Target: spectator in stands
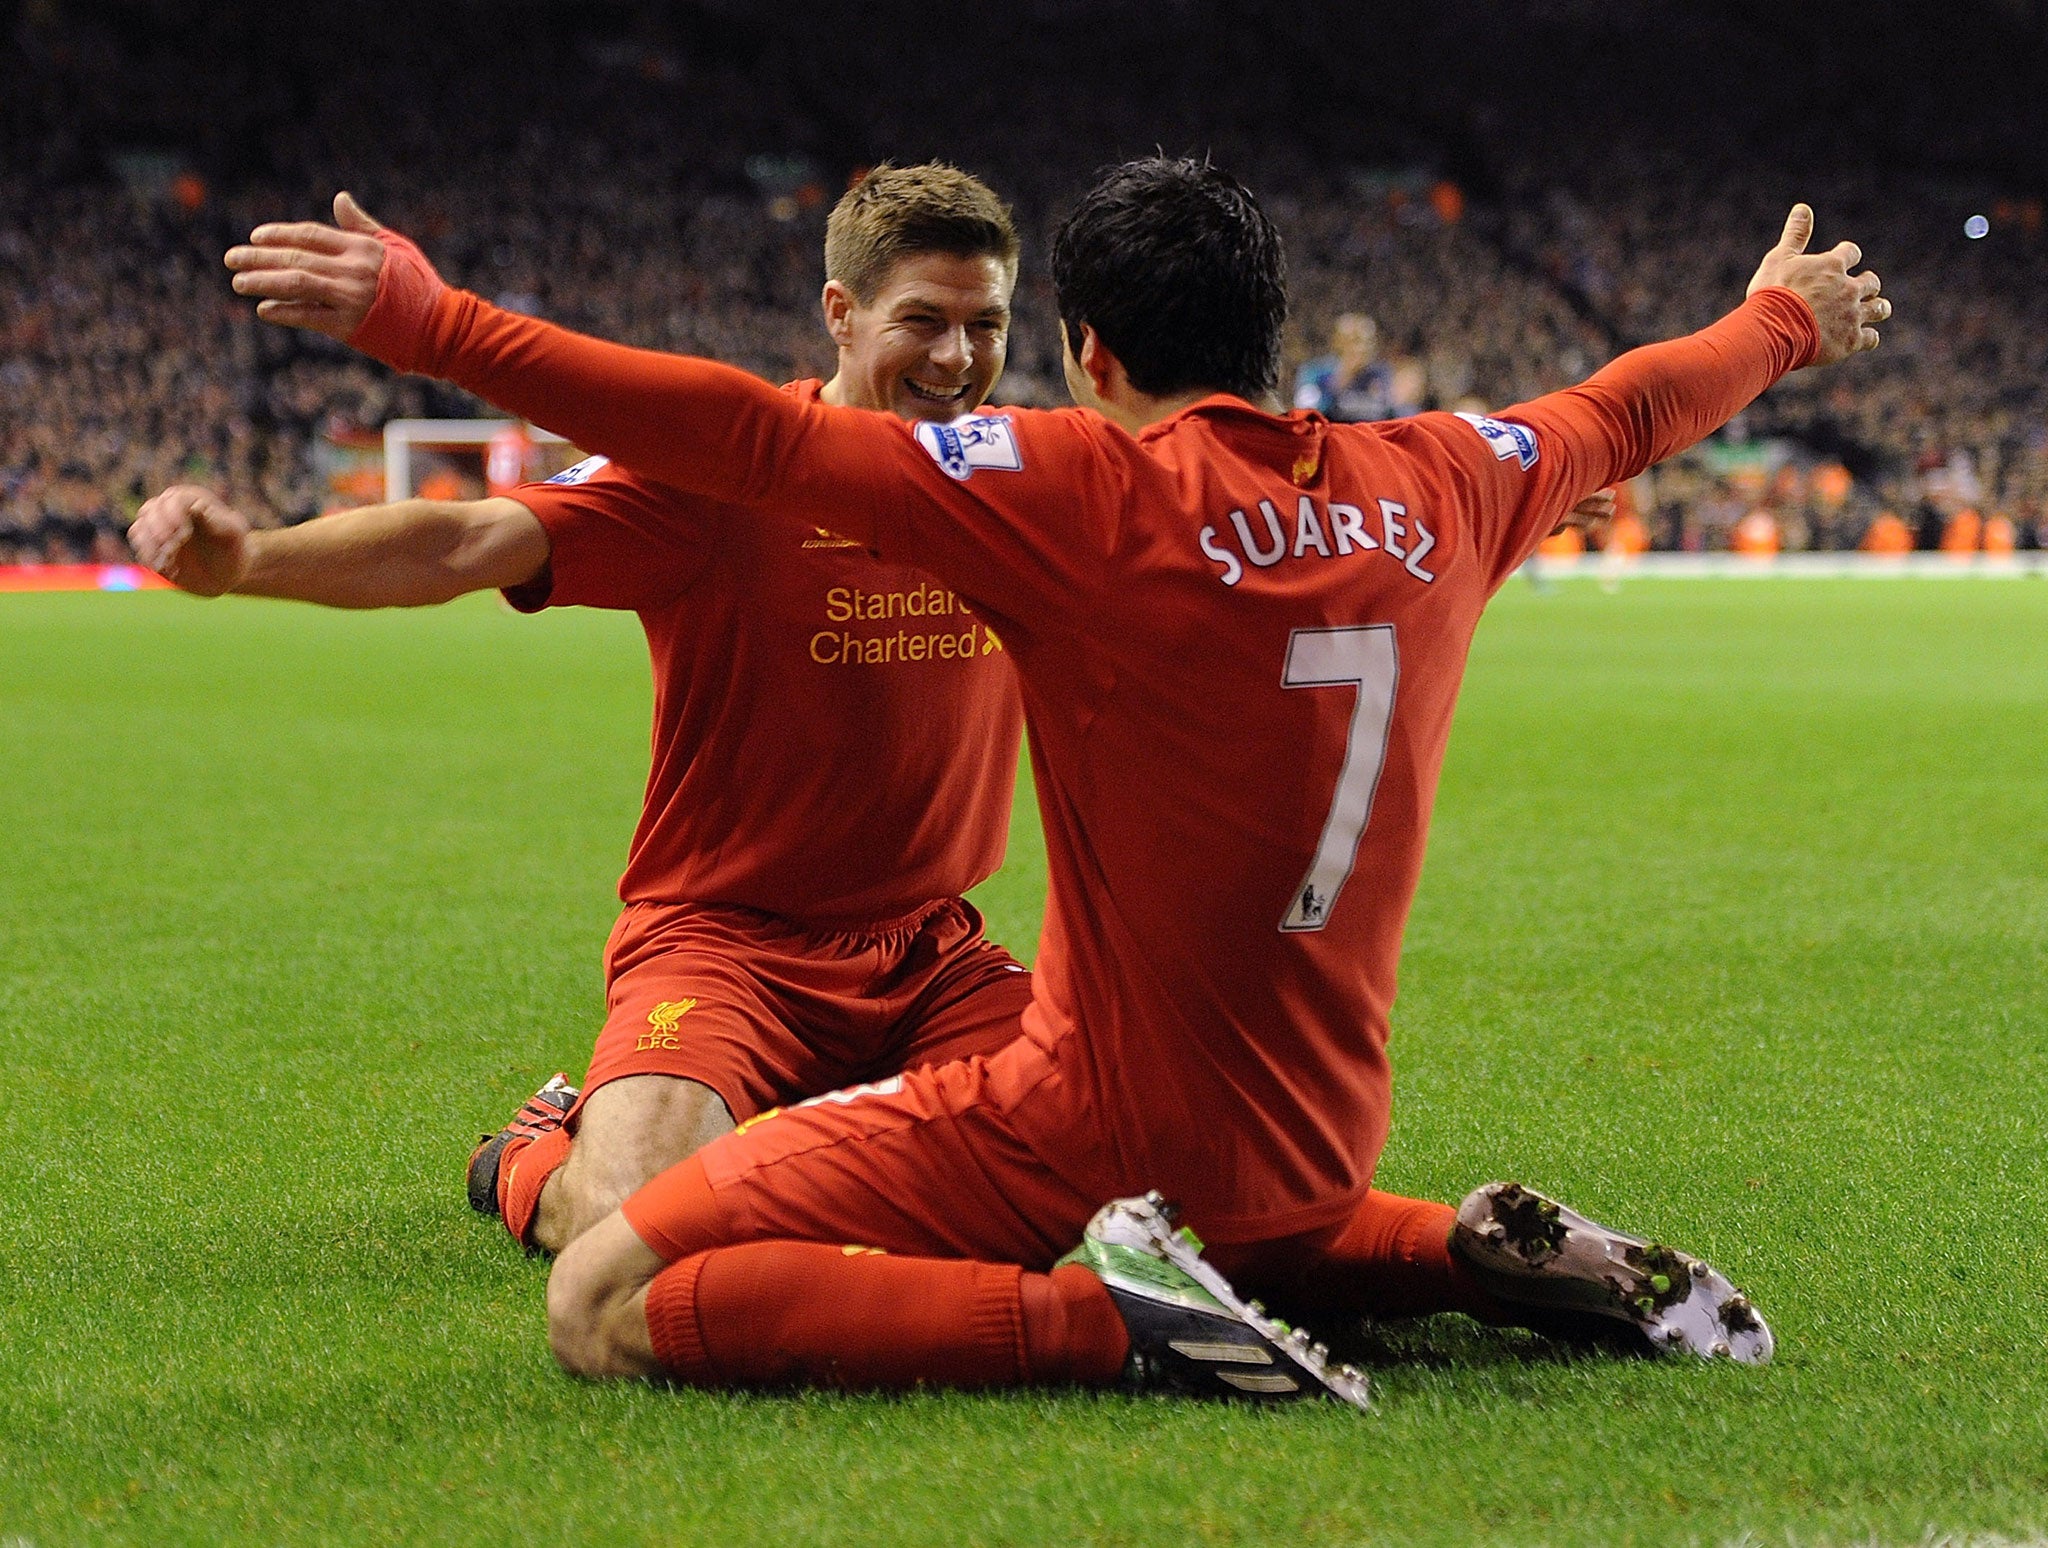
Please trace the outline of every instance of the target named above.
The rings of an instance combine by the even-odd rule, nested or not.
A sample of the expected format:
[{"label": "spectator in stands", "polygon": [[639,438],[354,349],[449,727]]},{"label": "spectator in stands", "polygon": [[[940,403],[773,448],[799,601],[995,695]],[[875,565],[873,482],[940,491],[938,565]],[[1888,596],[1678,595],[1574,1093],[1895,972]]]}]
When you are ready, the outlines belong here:
[{"label": "spectator in stands", "polygon": [[[1010,68],[950,84],[942,102],[872,92],[902,31],[871,23],[834,30],[828,51],[763,30],[745,55],[606,39],[596,21],[569,26],[571,58],[534,94],[531,51],[561,40],[508,18],[500,51],[425,32],[400,52],[363,50],[348,21],[294,20],[290,49],[223,46],[237,28],[228,20],[131,40],[81,7],[31,7],[0,43],[0,136],[0,562],[90,554],[156,488],[203,481],[261,521],[297,521],[347,499],[326,427],[479,411],[473,401],[254,323],[224,287],[218,254],[262,214],[320,208],[314,194],[374,168],[376,207],[425,241],[452,280],[564,323],[645,346],[715,355],[778,380],[817,372],[814,314],[822,205],[797,196],[851,170],[790,154],[826,144],[842,155],[940,151],[987,175],[1016,202],[1028,230],[1007,390],[1018,401],[1061,402],[1057,341],[1038,253],[1046,226],[1099,158],[1160,139],[1211,146],[1259,187],[1287,239],[1298,352],[1300,401],[1340,418],[1385,417],[1429,406],[1488,412],[1576,381],[1625,346],[1699,327],[1727,287],[1725,233],[1771,225],[1792,190],[1860,237],[1891,289],[1913,300],[1854,384],[1805,373],[1786,380],[1744,415],[1748,433],[1822,465],[1804,496],[1773,500],[1787,546],[1854,547],[1878,506],[1918,513],[1918,468],[1975,481],[1967,496],[1936,497],[1925,546],[1961,505],[2010,512],[2019,544],[2048,537],[2048,236],[2037,203],[1944,172],[1872,171],[1865,141],[1844,135],[1828,171],[1826,116],[1803,120],[1798,189],[1720,121],[1626,96],[1592,129],[1533,63],[1505,84],[1445,49],[1429,66],[1442,101],[1487,103],[1439,146],[1414,122],[1392,136],[1417,166],[1389,180],[1331,160],[1333,143],[1368,149],[1376,132],[1350,101],[1324,109],[1283,29],[1231,32],[1232,49],[1148,78],[1145,92],[1077,92],[1078,115],[1043,113],[1015,83],[1137,57],[1162,24],[1153,7],[1101,6],[1064,21],[1032,6],[977,15],[977,44]],[[1721,548],[1753,498],[1698,461],[1671,474],[1642,515],[1656,547]],[[121,101],[123,133],[188,148],[196,164],[154,186],[120,180],[98,103]],[[1890,105],[1892,144],[1954,144],[1957,103]],[[1754,31],[1698,50],[1701,92],[1716,95],[1719,64],[1779,43]],[[1966,244],[1954,212],[1992,210],[1989,237]],[[311,119],[280,127],[280,99],[312,102]],[[1330,40],[1368,23],[1336,10]],[[748,159],[766,150],[778,170],[751,178]],[[1253,119],[1233,117],[1225,101],[1266,104]],[[844,144],[837,127],[854,122],[872,144]],[[43,34],[90,29],[89,48]],[[1725,116],[1750,95],[1719,90]]]},{"label": "spectator in stands", "polygon": [[1378,354],[1378,328],[1372,317],[1356,311],[1339,315],[1332,329],[1329,352],[1303,363],[1297,375],[1293,404],[1298,408],[1315,410],[1338,422],[1376,421],[1396,417],[1394,370]]}]

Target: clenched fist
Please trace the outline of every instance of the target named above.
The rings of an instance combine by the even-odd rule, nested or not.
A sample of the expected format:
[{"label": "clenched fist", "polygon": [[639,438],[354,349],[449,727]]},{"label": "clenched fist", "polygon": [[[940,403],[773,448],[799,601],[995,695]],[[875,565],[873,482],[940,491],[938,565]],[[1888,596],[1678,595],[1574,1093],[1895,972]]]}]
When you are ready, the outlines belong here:
[{"label": "clenched fist", "polygon": [[129,528],[129,541],[141,562],[185,591],[208,598],[232,591],[248,572],[251,525],[246,518],[207,490],[194,486],[173,486],[144,503]]}]

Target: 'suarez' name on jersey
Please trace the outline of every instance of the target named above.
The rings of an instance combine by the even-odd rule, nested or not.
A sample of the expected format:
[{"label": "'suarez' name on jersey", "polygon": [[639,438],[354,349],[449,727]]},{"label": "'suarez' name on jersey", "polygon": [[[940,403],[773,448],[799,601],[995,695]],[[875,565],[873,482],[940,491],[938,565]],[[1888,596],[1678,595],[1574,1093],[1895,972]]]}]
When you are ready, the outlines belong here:
[{"label": "'suarez' name on jersey", "polygon": [[[1246,565],[1264,569],[1287,561],[1313,557],[1325,560],[1375,552],[1400,562],[1410,575],[1428,584],[1436,576],[1422,564],[1437,542],[1420,515],[1400,502],[1382,498],[1372,502],[1372,513],[1364,505],[1340,501],[1320,501],[1308,494],[1300,494],[1290,522],[1270,498],[1253,502],[1251,516],[1244,507],[1230,511],[1222,523],[1203,527],[1198,537],[1203,554],[1222,568],[1218,577],[1224,586],[1236,586],[1246,574]],[[1368,530],[1368,522],[1377,527],[1377,535]]]}]

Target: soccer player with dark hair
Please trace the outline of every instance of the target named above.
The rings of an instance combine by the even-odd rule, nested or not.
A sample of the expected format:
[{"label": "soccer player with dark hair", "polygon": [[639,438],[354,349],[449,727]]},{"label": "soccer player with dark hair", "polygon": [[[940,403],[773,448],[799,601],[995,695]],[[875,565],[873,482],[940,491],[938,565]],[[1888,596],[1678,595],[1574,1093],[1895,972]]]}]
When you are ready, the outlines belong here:
[{"label": "soccer player with dark hair", "polygon": [[[1786,372],[1870,348],[1890,309],[1852,244],[1807,256],[1812,211],[1798,205],[1738,308],[1699,335],[1631,352],[1580,386],[1486,417],[1439,414],[1351,427],[1275,409],[1284,284],[1278,239],[1246,190],[1206,163],[1153,159],[1109,173],[1061,226],[1055,260],[1069,381],[1083,409],[908,424],[798,402],[719,365],[605,346],[448,289],[402,237],[265,226],[227,258],[268,319],[336,331],[392,366],[438,374],[686,489],[830,526],[881,555],[925,565],[993,621],[1022,684],[1051,868],[1046,922],[1024,1036],[999,1052],[804,1104],[720,1139],[649,1184],[562,1254],[548,1288],[550,1339],[567,1369],[703,1383],[1107,1381],[1132,1370],[1227,1394],[1360,1396],[1358,1383],[1218,1277],[1303,1310],[1353,1309],[1369,1299],[1370,1180],[1388,1129],[1387,1030],[1398,952],[1468,645],[1486,600],[1575,502],[1708,434]],[[1654,1345],[1753,1360],[1769,1356],[1769,1330],[1726,1280],[1695,1260],[1608,1231],[1514,1185],[1491,1185],[1412,1245],[1501,1299],[1578,1307],[1621,1319]],[[1209,1246],[1173,1229],[1152,1190],[1176,1199]]]}]

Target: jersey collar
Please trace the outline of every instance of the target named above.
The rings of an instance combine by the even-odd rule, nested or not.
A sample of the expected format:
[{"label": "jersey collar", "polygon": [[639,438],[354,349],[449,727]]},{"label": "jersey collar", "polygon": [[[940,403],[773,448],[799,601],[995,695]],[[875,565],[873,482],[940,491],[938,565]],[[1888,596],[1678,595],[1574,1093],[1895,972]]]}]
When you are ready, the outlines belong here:
[{"label": "jersey collar", "polygon": [[1203,423],[1211,433],[1241,455],[1281,471],[1298,487],[1312,486],[1321,475],[1329,422],[1320,411],[1297,409],[1277,415],[1259,408],[1237,395],[1219,392],[1207,396],[1142,430],[1137,438],[1141,445],[1151,445],[1184,424]]}]

